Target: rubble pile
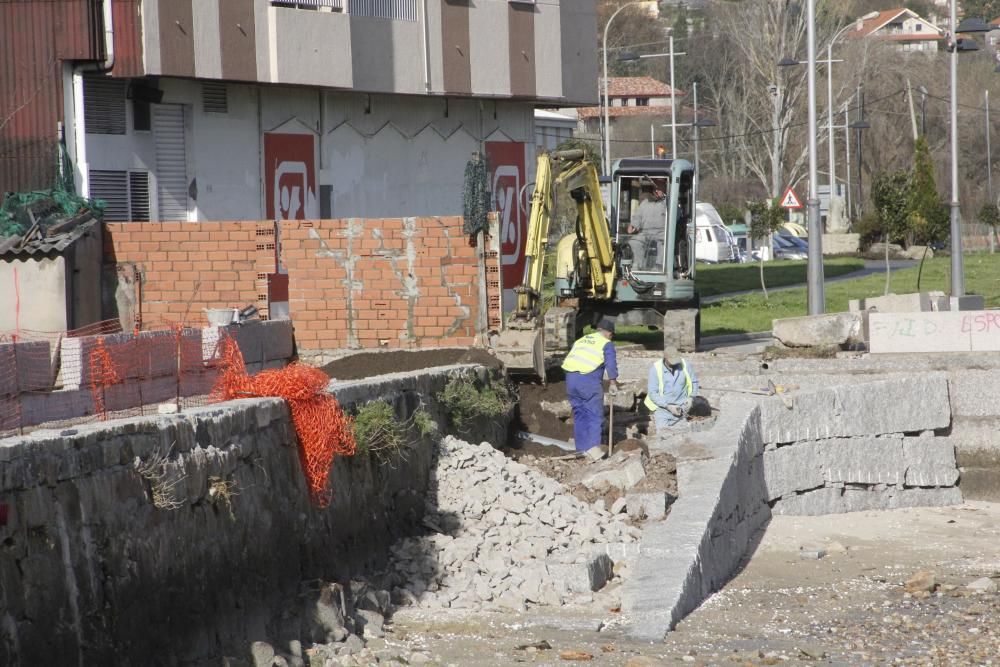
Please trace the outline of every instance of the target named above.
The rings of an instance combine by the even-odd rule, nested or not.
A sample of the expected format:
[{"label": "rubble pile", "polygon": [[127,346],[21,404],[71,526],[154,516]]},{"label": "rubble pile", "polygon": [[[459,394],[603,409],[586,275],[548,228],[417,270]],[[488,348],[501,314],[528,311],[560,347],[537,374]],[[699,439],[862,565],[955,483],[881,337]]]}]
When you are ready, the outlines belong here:
[{"label": "rubble pile", "polygon": [[603,587],[621,569],[627,556],[635,553],[640,530],[628,524],[627,515],[614,514],[576,499],[558,482],[522,464],[512,461],[487,443],[476,445],[448,436],[440,442],[426,507],[425,524],[434,534],[401,540],[392,547],[392,562],[386,580],[393,588],[394,602],[430,608],[486,609],[499,608],[521,611],[529,604],[548,605],[591,602],[591,593]]}]

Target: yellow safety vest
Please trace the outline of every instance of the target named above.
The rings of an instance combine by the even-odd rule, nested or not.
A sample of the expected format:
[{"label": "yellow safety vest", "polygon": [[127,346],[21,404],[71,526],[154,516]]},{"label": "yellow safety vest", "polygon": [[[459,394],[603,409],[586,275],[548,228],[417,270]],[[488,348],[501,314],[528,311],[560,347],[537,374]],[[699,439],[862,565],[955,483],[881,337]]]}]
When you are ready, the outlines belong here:
[{"label": "yellow safety vest", "polygon": [[577,340],[562,364],[562,369],[567,372],[587,373],[595,370],[604,364],[603,348],[611,341],[600,333],[591,333]]},{"label": "yellow safety vest", "polygon": [[[681,360],[681,365],[685,380],[685,389],[688,396],[691,396],[693,389],[693,384],[687,368],[686,361]],[[659,392],[662,396],[664,389],[664,368],[663,361],[661,360],[654,364],[657,374],[659,385]],[[647,395],[644,401],[644,405],[652,412],[661,407],[652,401],[651,397]]]}]

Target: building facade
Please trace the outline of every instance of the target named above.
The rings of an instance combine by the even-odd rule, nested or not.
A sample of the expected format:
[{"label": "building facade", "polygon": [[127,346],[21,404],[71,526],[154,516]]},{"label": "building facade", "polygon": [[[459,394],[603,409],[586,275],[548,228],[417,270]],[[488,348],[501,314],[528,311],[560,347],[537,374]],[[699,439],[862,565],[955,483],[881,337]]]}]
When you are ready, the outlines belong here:
[{"label": "building facade", "polygon": [[48,188],[67,164],[79,193],[107,201],[107,220],[182,220],[287,219],[448,215],[461,213],[464,166],[477,149],[489,155],[497,207],[503,215],[504,192],[530,182],[534,151],[533,109],[596,103],[597,44],[577,36],[596,34],[595,0],[296,0],[28,0],[0,5],[0,19],[11,34],[20,26],[46,27],[52,39],[13,39],[0,48],[12,71],[30,59],[34,72],[8,85],[13,98],[0,103],[0,191]]}]

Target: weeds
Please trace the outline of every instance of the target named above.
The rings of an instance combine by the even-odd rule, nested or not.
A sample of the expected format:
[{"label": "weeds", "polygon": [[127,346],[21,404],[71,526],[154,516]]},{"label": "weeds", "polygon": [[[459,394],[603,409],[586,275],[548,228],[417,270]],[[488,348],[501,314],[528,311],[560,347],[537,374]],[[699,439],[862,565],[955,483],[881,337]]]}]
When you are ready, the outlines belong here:
[{"label": "weeds", "polygon": [[171,443],[166,452],[162,452],[158,449],[153,452],[149,459],[144,461],[136,456],[134,464],[136,470],[140,476],[150,484],[150,491],[153,504],[157,509],[170,510],[178,509],[184,504],[183,500],[177,500],[174,496],[175,489],[186,478],[186,474],[180,474],[179,468],[172,466],[168,469],[169,456],[175,443]]},{"label": "weeds", "polygon": [[209,489],[208,493],[209,497],[213,502],[224,504],[232,521],[236,520],[232,502],[232,497],[238,494],[238,486],[234,480],[226,480],[221,477],[213,476],[209,478]]},{"label": "weeds", "polygon": [[480,388],[469,376],[454,376],[437,396],[448,412],[450,423],[460,431],[465,431],[477,422],[485,420],[489,421],[507,413],[513,406],[515,401],[513,390],[505,383],[498,383]]},{"label": "weeds", "polygon": [[406,445],[406,425],[397,418],[394,407],[385,400],[376,400],[359,407],[354,415],[353,428],[358,452],[373,455],[384,461],[394,454],[400,453]]},{"label": "weeds", "polygon": [[410,419],[413,425],[417,430],[421,437],[427,437],[434,434],[438,431],[438,424],[431,414],[424,408],[420,406],[413,414]]}]

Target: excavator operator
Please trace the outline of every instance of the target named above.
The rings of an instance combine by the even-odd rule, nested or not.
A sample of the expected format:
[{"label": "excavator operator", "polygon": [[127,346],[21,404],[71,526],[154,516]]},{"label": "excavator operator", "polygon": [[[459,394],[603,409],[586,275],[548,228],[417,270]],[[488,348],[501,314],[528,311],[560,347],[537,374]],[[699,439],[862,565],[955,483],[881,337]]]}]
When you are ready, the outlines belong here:
[{"label": "excavator operator", "polygon": [[666,200],[662,186],[652,181],[645,181],[640,185],[639,205],[628,228],[628,233],[635,235],[630,242],[636,270],[662,272],[663,268],[663,254],[660,250],[665,237],[666,213]]}]

